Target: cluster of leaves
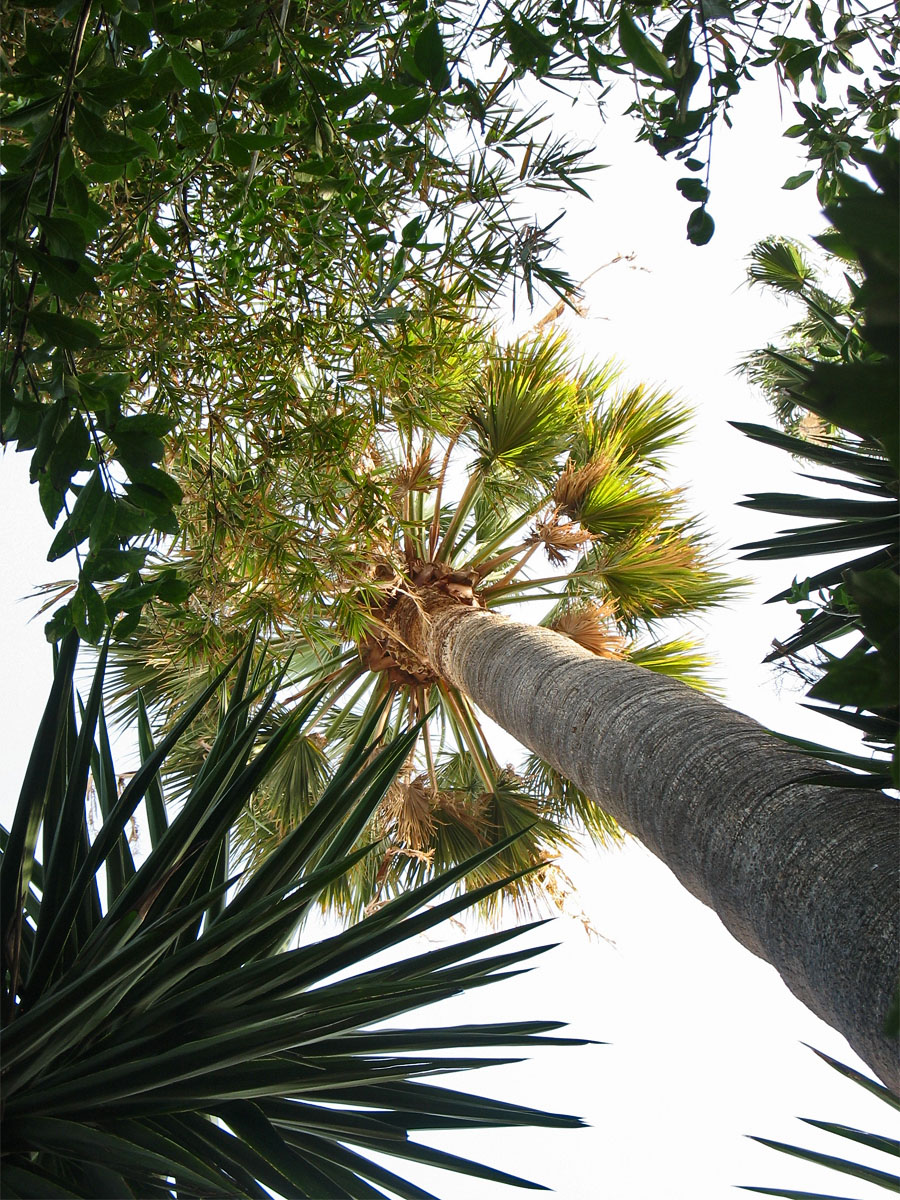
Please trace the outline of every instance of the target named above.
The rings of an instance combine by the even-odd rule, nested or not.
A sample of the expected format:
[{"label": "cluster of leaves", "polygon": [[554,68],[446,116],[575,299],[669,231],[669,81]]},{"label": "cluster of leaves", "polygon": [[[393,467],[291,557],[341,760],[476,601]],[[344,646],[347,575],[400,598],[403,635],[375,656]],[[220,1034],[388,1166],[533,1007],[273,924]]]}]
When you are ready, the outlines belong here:
[{"label": "cluster of leaves", "polygon": [[[691,241],[702,246],[713,236],[714,224],[708,210],[712,135],[718,119],[730,126],[733,101],[761,70],[772,69],[781,83],[795,93],[798,121],[785,135],[800,139],[813,166],[785,182],[788,188],[798,187],[817,174],[818,195],[824,204],[837,196],[842,168],[861,162],[867,146],[882,143],[892,127],[900,97],[900,71],[897,64],[900,34],[891,5],[877,7],[841,0],[830,15],[813,0],[802,11],[789,0],[678,0],[662,5],[615,0],[600,5],[568,0],[535,0],[501,12],[485,37],[494,53],[502,53],[519,73],[528,72],[552,84],[590,82],[599,86],[602,100],[615,76],[629,77],[636,95],[628,110],[640,123],[638,139],[650,142],[661,156],[672,155],[691,172],[676,182],[681,194],[695,205],[686,230]],[[837,106],[827,83],[830,74],[842,85],[848,74],[860,85],[848,84]],[[856,46],[871,60],[866,71],[852,58]]]},{"label": "cluster of leaves", "polygon": [[[867,744],[877,751],[874,761],[827,750],[827,758],[866,770],[865,782],[897,786],[900,677],[900,425],[897,409],[897,381],[900,356],[900,254],[897,231],[900,214],[900,152],[892,139],[881,152],[869,151],[862,156],[877,185],[877,191],[855,178],[842,177],[843,196],[825,210],[835,229],[816,240],[827,250],[852,265],[860,282],[848,277],[853,296],[841,304],[824,297],[796,250],[781,244],[758,247],[755,275],[801,297],[810,313],[788,353],[769,348],[750,365],[756,378],[767,385],[783,418],[795,423],[798,409],[811,413],[820,425],[812,439],[759,426],[739,425],[748,435],[838,473],[825,481],[855,494],[855,498],[762,494],[743,502],[750,508],[820,520],[748,546],[748,558],[791,558],[811,554],[853,554],[773,598],[801,605],[802,628],[777,645],[769,660],[792,658],[812,646],[820,652],[809,694],[820,710],[862,731]],[[857,635],[844,653],[830,653],[826,644],[847,634]]]},{"label": "cluster of leaves", "polygon": [[[551,137],[534,153],[541,116],[517,111],[504,76],[472,82],[463,57],[450,55],[443,38],[463,19],[445,8],[371,0],[306,9],[237,0],[104,5],[88,0],[47,10],[14,5],[7,26],[3,164],[3,344],[0,437],[33,454],[31,470],[50,524],[60,523],[50,557],[77,549],[79,585],[50,623],[51,640],[74,627],[91,642],[121,613],[118,634],[129,631],[147,599],[182,600],[184,585],[146,565],[148,549],[177,533],[178,487],[167,468],[164,439],[204,426],[211,454],[235,424],[276,437],[295,399],[294,377],[308,365],[340,375],[358,344],[381,340],[407,318],[411,292],[449,312],[488,301],[516,275],[563,293],[572,285],[547,259],[553,243],[517,217],[513,195],[531,188],[580,188],[577,177],[591,167],[584,154]],[[336,430],[352,423],[352,393],[333,410],[306,414],[307,455],[335,461]],[[100,597],[96,583],[124,580]]]},{"label": "cluster of leaves", "polygon": [[[529,189],[583,190],[579,180],[592,166],[585,153],[543,129],[540,113],[518,109],[514,84],[526,71],[558,84],[634,78],[642,137],[686,163],[679,189],[694,204],[688,235],[701,245],[710,238],[708,139],[753,70],[772,67],[795,88],[810,78],[818,96],[791,133],[805,138],[828,196],[841,163],[859,161],[863,138],[881,139],[898,92],[893,57],[897,33],[889,18],[842,1],[833,36],[815,2],[808,6],[803,37],[790,24],[786,1],[677,3],[660,7],[541,2],[495,12],[445,0],[364,0],[303,10],[246,0],[118,4],[84,0],[50,9],[16,4],[9,11],[4,92],[2,311],[5,333],[0,374],[0,439],[32,452],[32,471],[48,521],[60,525],[50,555],[79,554],[79,581],[48,627],[53,640],[73,627],[96,643],[108,621],[127,634],[147,599],[183,600],[185,584],[147,561],[150,549],[176,532],[179,489],[167,468],[165,439],[203,427],[212,457],[237,421],[263,439],[292,426],[296,374],[313,365],[342,382],[356,347],[379,343],[414,311],[456,318],[474,302],[486,304],[511,281],[567,294],[573,285],[551,262],[551,232],[525,219],[514,198]],[[339,469],[333,450],[354,422],[352,387],[329,408],[306,413],[304,452],[331,478]],[[851,48],[865,38],[877,60],[877,75],[849,94],[842,109],[826,109],[825,75],[856,71]],[[499,65],[493,74],[470,56],[481,45]],[[697,86],[705,78],[710,98],[693,107]],[[97,583],[120,582],[101,596]]]},{"label": "cluster of leaves", "polygon": [[[504,766],[468,697],[409,656],[393,620],[399,599],[435,585],[457,600],[504,611],[516,605],[599,654],[626,658],[702,687],[707,660],[696,646],[665,634],[665,623],[724,601],[735,588],[715,566],[703,534],[664,479],[665,454],[684,434],[689,414],[670,394],[618,384],[614,365],[577,365],[562,338],[545,331],[504,349],[474,325],[411,321],[381,349],[357,354],[354,375],[381,421],[358,422],[343,468],[361,480],[351,488],[339,477],[309,513],[307,460],[274,446],[261,465],[255,445],[237,442],[210,467],[188,443],[173,467],[186,496],[178,572],[195,586],[182,612],[152,605],[132,637],[116,645],[112,672],[118,704],[127,713],[139,687],[165,726],[223,664],[248,623],[256,621],[282,654],[294,655],[284,704],[324,680],[329,692],[314,728],[256,798],[241,823],[243,850],[262,857],[305,815],[331,774],[330,762],[379,709],[386,737],[435,709],[366,836],[387,839],[382,857],[366,859],[329,894],[333,904],[354,915],[460,861],[497,838],[520,831],[508,850],[466,878],[467,887],[552,859],[579,828],[601,841],[618,834],[614,821],[546,764],[532,759],[520,774]],[[194,775],[201,750],[186,743],[171,765],[185,786]],[[524,877],[510,897],[523,906],[546,889],[541,874]],[[318,588],[303,590],[311,558],[319,561]]]},{"label": "cluster of leaves", "polygon": [[[167,755],[224,679],[215,679],[158,747],[140,717],[141,765],[120,793],[102,709],[104,648],[79,722],[72,685],[78,638],[72,633],[61,644],[56,673],[10,832],[2,831],[2,857],[3,1189],[8,1197],[271,1197],[432,1197],[385,1165],[385,1156],[524,1187],[527,1181],[414,1141],[420,1131],[515,1125],[578,1127],[579,1120],[428,1085],[422,1078],[508,1060],[482,1056],[483,1049],[567,1043],[545,1035],[559,1026],[542,1021],[442,1028],[384,1026],[408,1011],[515,973],[536,950],[495,952],[512,934],[496,933],[367,968],[366,962],[453,917],[469,900],[439,901],[440,893],[478,860],[402,898],[356,926],[326,939],[293,938],[318,893],[372,848],[349,849],[398,770],[414,732],[376,753],[364,728],[314,810],[259,871],[228,878],[229,835],[237,813],[315,708],[315,696],[260,743],[260,729],[275,696],[245,652],[213,742],[182,807],[174,817],[164,802],[159,773]],[[141,804],[150,845],[140,862],[129,839],[129,823]],[[92,779],[103,821],[91,836],[88,779]]]}]

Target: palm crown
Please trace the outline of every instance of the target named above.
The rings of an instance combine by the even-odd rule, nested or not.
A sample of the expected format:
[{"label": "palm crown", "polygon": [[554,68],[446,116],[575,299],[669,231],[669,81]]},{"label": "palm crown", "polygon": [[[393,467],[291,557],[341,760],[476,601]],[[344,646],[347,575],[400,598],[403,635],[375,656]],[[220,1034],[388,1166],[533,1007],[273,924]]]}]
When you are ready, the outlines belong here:
[{"label": "palm crown", "polygon": [[[340,752],[378,708],[382,712],[377,732],[389,740],[407,723],[433,712],[367,834],[386,839],[381,859],[363,861],[332,900],[354,915],[507,834],[524,831],[508,851],[465,882],[474,887],[501,871],[550,860],[582,830],[601,840],[619,835],[614,822],[547,764],[533,757],[517,770],[505,765],[470,701],[408,650],[396,619],[399,607],[425,588],[452,603],[501,609],[530,602],[535,617],[602,656],[622,657],[701,686],[705,656],[681,637],[662,639],[658,624],[720,602],[733,587],[713,565],[702,532],[662,476],[664,455],[683,435],[689,414],[668,392],[619,385],[615,366],[577,366],[563,338],[544,333],[503,348],[480,327],[432,321],[404,331],[392,346],[358,353],[345,386],[368,394],[371,421],[341,424],[342,454],[327,446],[318,460],[292,457],[295,432],[286,427],[283,446],[260,446],[250,431],[221,440],[212,456],[202,452],[204,430],[182,452],[176,468],[185,490],[183,559],[199,585],[177,623],[149,616],[117,656],[121,697],[142,686],[148,701],[171,715],[255,621],[280,649],[294,654],[283,706],[325,681],[329,684],[314,731],[305,735],[244,816],[243,849],[259,857],[298,821],[330,776],[329,755]],[[295,380],[298,413],[307,410],[311,393],[327,420],[341,421],[340,391],[308,374]],[[526,906],[548,883],[541,871],[513,889],[513,900]]]}]

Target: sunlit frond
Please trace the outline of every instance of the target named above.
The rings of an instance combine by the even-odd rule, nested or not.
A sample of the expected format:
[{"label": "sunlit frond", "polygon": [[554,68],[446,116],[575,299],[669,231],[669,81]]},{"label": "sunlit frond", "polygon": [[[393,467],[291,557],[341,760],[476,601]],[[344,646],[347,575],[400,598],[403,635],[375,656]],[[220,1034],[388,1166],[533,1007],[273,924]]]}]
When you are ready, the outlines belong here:
[{"label": "sunlit frond", "polygon": [[652,671],[672,677],[700,691],[713,695],[721,694],[722,689],[710,680],[710,673],[714,668],[714,660],[704,652],[700,643],[682,637],[662,642],[634,643],[628,645],[625,652],[628,661]]},{"label": "sunlit frond", "polygon": [[749,255],[748,277],[751,281],[788,294],[800,294],[816,277],[815,269],[805,257],[802,246],[797,242],[781,237],[770,237],[762,240],[755,245]]},{"label": "sunlit frond", "polygon": [[475,452],[474,470],[483,476],[501,468],[523,483],[545,484],[554,474],[558,457],[563,451],[576,411],[576,390],[564,341],[556,336],[518,343],[496,354],[475,386],[469,410],[469,426],[464,436]]},{"label": "sunlit frond", "polygon": [[619,659],[625,657],[626,640],[614,627],[615,613],[613,607],[608,603],[595,604],[574,604],[561,611],[547,623],[549,628],[568,637],[579,645],[600,657]]},{"label": "sunlit frond", "polygon": [[689,408],[669,392],[639,385],[605,398],[584,424],[573,450],[578,462],[587,462],[599,456],[606,456],[640,473],[660,470],[664,465],[663,454],[682,440],[690,424],[691,416]]},{"label": "sunlit frond", "polygon": [[650,530],[673,516],[678,508],[681,493],[674,491],[641,489],[620,471],[610,470],[604,474],[586,493],[576,514],[577,518],[585,528],[596,534],[611,538],[624,534],[634,536],[634,530]]},{"label": "sunlit frond", "polygon": [[690,530],[678,528],[661,531],[648,539],[634,535],[609,543],[596,543],[586,551],[565,583],[567,596],[604,599],[612,603],[626,632],[632,632],[642,622],[646,623],[681,613],[701,611],[724,603],[744,586],[742,581],[733,579],[716,568],[699,536]]}]

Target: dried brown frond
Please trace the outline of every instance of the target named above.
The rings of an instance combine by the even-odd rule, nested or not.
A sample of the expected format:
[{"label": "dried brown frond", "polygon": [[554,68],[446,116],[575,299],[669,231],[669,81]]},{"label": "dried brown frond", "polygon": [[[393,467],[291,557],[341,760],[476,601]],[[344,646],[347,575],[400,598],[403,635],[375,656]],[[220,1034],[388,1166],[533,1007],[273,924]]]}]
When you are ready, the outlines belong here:
[{"label": "dried brown frond", "polygon": [[423,852],[430,846],[435,822],[435,808],[438,797],[430,786],[426,776],[418,776],[404,782],[402,776],[390,788],[381,806],[381,813],[387,825],[394,830],[397,839],[408,851]]},{"label": "dried brown frond", "polygon": [[602,456],[598,456],[582,466],[575,466],[570,457],[556,482],[553,495],[553,499],[557,507],[567,515],[577,519],[580,507],[588,493],[608,471],[610,464],[609,460]]},{"label": "dried brown frond", "polygon": [[593,941],[601,939],[608,941],[595,927],[589,915],[577,903],[577,887],[558,862],[548,856],[543,865],[535,872],[533,877],[539,885],[544,900],[549,902],[561,915],[569,916],[580,923],[589,939]]},{"label": "dried brown frond", "polygon": [[829,440],[829,427],[819,416],[811,412],[805,412],[797,424],[796,431],[799,436],[810,442],[818,444],[827,444]]},{"label": "dried brown frond", "polygon": [[557,515],[545,521],[539,521],[534,525],[532,535],[535,540],[543,543],[549,560],[555,566],[564,565],[568,554],[593,540],[593,535],[574,522],[561,523]]},{"label": "dried brown frond", "polygon": [[437,479],[434,473],[434,464],[432,456],[423,447],[414,459],[408,460],[398,468],[394,474],[394,482],[399,492],[428,491],[432,490],[437,484]]},{"label": "dried brown frond", "polygon": [[468,792],[453,789],[440,792],[437,799],[436,820],[449,820],[462,825],[484,841],[489,841],[493,831],[486,815],[488,797],[483,795],[474,800]]},{"label": "dried brown frond", "polygon": [[360,452],[357,464],[357,469],[361,475],[369,475],[375,472],[382,464],[383,458],[376,446],[370,444]]},{"label": "dried brown frond", "polygon": [[568,637],[584,648],[601,657],[613,659],[623,659],[626,643],[626,639],[609,625],[614,618],[614,612],[610,604],[589,604],[571,608],[551,622],[550,628]]}]

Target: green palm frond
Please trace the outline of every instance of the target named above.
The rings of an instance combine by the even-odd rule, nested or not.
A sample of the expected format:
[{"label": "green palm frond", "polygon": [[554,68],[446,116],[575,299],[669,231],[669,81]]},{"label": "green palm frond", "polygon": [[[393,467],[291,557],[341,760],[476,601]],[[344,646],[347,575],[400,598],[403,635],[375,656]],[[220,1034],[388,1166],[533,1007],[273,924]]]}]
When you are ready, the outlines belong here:
[{"label": "green palm frond", "polygon": [[603,535],[608,541],[621,536],[640,537],[640,531],[656,529],[677,511],[680,495],[674,491],[651,491],[635,487],[633,482],[615,469],[610,469],[586,493],[576,514],[581,525],[591,532]]},{"label": "green palm frond", "polygon": [[[321,734],[303,733],[298,735],[238,816],[233,829],[239,861],[247,860],[250,866],[273,845],[281,841],[307,817],[325,789],[334,769],[326,748],[326,740]],[[276,719],[286,719],[287,712],[276,712]]]},{"label": "green palm frond", "polygon": [[[143,763],[121,794],[99,712],[105,649],[101,654],[81,723],[75,720],[72,682],[77,646],[72,635],[62,645],[54,684],[0,863],[3,922],[3,1185],[5,1196],[341,1196],[429,1196],[402,1178],[408,1160],[521,1187],[534,1184],[417,1142],[420,1132],[511,1125],[578,1126],[577,1120],[421,1083],[427,1077],[508,1060],[509,1050],[551,1043],[557,1023],[541,1021],[449,1028],[384,1027],[401,1014],[518,971],[535,950],[498,951],[512,934],[496,933],[372,966],[367,961],[456,916],[470,900],[440,897],[464,875],[484,869],[493,847],[333,937],[293,944],[293,935],[319,894],[371,852],[350,850],[406,758],[414,732],[373,754],[369,726],[314,807],[257,870],[228,878],[228,834],[241,807],[298,735],[319,699],[314,696],[258,741],[280,680],[267,691],[248,651],[238,668],[214,743],[178,815],[155,810],[148,854],[138,863],[124,834],[140,802],[157,809],[156,779],[168,753],[225,679],[216,678],[158,747],[143,739]],[[103,796],[104,821],[93,839],[88,832],[86,803],[90,763]],[[45,829],[43,865],[35,856],[41,825]],[[97,872],[105,872],[105,895],[96,887]],[[471,897],[485,900],[497,883]]]},{"label": "green palm frond", "polygon": [[798,242],[782,237],[769,237],[758,242],[750,252],[747,274],[750,281],[787,294],[802,294],[817,277],[817,272],[805,255],[804,249]]},{"label": "green palm frond", "polygon": [[576,414],[576,389],[564,341],[559,336],[546,336],[529,342],[520,342],[493,356],[483,377],[476,384],[468,413],[469,425],[464,436],[475,451],[474,469],[481,477],[503,469],[522,483],[546,484],[554,472],[558,456],[564,451],[567,433]]},{"label": "green palm frond", "polygon": [[603,456],[640,473],[660,470],[664,464],[663,454],[684,439],[691,420],[691,411],[670,392],[638,385],[609,395],[604,392],[595,395],[578,440],[573,449],[578,462],[586,462],[598,456]]},{"label": "green palm frond", "polygon": [[677,638],[662,642],[656,641],[642,644],[634,643],[628,646],[626,653],[628,661],[649,670],[675,678],[696,689],[712,695],[720,694],[722,689],[711,682],[709,677],[715,663],[703,650],[700,644],[684,638]]},{"label": "green palm frond", "polygon": [[627,633],[632,634],[641,623],[653,622],[680,612],[698,611],[724,603],[741,589],[743,581],[731,579],[713,565],[699,535],[692,528],[663,529],[653,537],[628,536],[613,543],[597,543],[586,551],[566,581],[565,590],[568,598],[598,598],[612,604]]}]

